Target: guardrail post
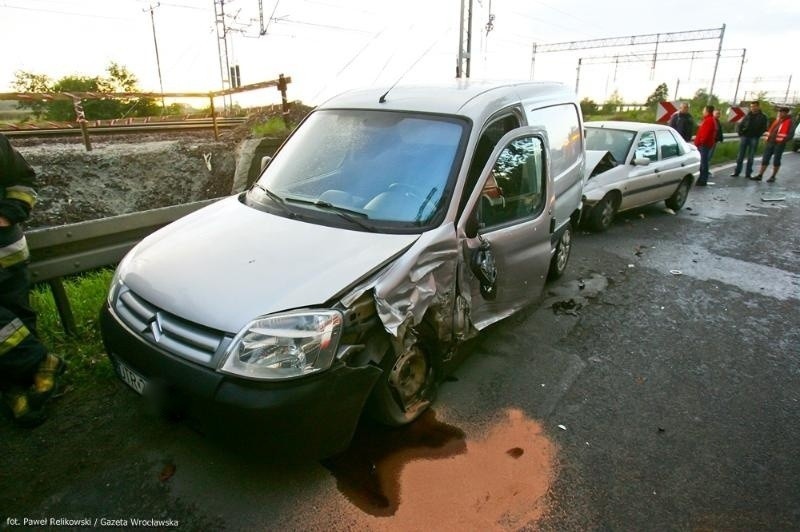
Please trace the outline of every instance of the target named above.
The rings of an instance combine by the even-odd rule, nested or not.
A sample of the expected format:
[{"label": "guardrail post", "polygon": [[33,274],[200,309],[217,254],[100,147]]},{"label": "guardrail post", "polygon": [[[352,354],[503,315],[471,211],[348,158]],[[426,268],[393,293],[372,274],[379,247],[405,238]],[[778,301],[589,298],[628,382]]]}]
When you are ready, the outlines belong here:
[{"label": "guardrail post", "polygon": [[212,117],[214,136],[215,141],[219,141],[219,133],[216,113],[214,103],[214,97],[210,93],[209,97],[210,103],[210,109]]},{"label": "guardrail post", "polygon": [[80,126],[81,131],[85,147],[87,151],[92,151],[92,147],[87,126],[87,122],[81,101],[79,98],[73,98],[73,104],[76,115],[76,119]]},{"label": "guardrail post", "polygon": [[282,116],[284,124],[288,130],[289,126],[290,128],[288,117],[289,119],[289,107],[287,95],[287,81],[284,75],[280,73],[277,87],[281,94],[282,102]]},{"label": "guardrail post", "polygon": [[48,281],[62,325],[66,333],[72,336],[77,336],[77,328],[68,297],[61,278],[59,277]]}]

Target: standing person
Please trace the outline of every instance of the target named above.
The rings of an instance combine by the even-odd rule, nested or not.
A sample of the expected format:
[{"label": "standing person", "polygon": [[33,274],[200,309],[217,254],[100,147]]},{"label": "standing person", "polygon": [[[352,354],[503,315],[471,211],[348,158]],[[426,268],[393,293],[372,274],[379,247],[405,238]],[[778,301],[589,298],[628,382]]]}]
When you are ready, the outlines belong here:
[{"label": "standing person", "polygon": [[690,142],[694,131],[695,126],[693,117],[689,112],[689,105],[685,102],[680,104],[678,113],[673,114],[669,121],[668,125],[677,131],[685,141]]},{"label": "standing person", "polygon": [[28,219],[37,196],[33,186],[34,171],[18,151],[11,146],[6,137],[0,134],[0,387],[3,409],[15,424],[27,427],[37,426],[45,420],[43,406],[55,391],[57,377],[66,367],[60,358],[48,353],[36,336],[36,315],[29,303],[30,275],[27,267],[29,254],[26,240],[20,223]]},{"label": "standing person", "polygon": [[745,170],[745,177],[750,178],[752,174],[755,156],[759,139],[767,129],[768,123],[766,115],[761,111],[759,101],[754,101],[750,103],[750,110],[738,125],[737,130],[740,140],[739,151],[737,157],[735,170],[730,177],[738,177],[741,172],[745,155],[747,158],[747,164]]},{"label": "standing person", "polygon": [[722,131],[722,123],[719,119],[719,109],[714,109],[714,122],[717,126],[717,136],[715,139],[714,146],[711,150],[711,153],[708,157],[709,162],[713,156],[714,158],[714,152],[717,148],[717,144],[725,140],[725,135]]},{"label": "standing person", "polygon": [[716,132],[717,127],[716,122],[713,116],[714,106],[708,104],[703,111],[703,119],[698,129],[694,142],[700,152],[701,158],[699,175],[696,186],[707,186],[708,181],[710,153],[716,142],[717,133]]},{"label": "standing person", "polygon": [[756,177],[751,177],[750,179],[761,181],[771,159],[774,155],[772,176],[766,181],[774,183],[777,174],[781,165],[781,158],[786,145],[793,135],[793,127],[788,107],[780,107],[778,117],[774,120],[767,133],[765,149],[763,154],[760,172]]},{"label": "standing person", "polygon": [[713,116],[717,130],[716,128],[716,132],[715,143],[711,150],[709,156],[709,162],[711,160],[718,144],[724,141],[724,134],[722,130],[722,125],[720,119],[720,109],[715,109],[712,116]]}]

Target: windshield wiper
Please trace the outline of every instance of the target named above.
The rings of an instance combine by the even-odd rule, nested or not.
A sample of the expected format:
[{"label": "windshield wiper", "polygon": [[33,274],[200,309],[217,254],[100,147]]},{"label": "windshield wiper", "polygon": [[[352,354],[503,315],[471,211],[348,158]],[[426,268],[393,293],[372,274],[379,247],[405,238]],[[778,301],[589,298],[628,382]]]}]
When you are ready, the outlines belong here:
[{"label": "windshield wiper", "polygon": [[254,183],[253,186],[263,190],[266,195],[283,209],[284,212],[291,218],[297,217],[297,213],[296,213],[286,205],[284,198],[275,193],[263,186],[257,183]]},{"label": "windshield wiper", "polygon": [[319,208],[331,210],[340,217],[346,220],[352,224],[356,225],[370,232],[376,232],[376,229],[362,222],[353,215],[366,219],[370,218],[367,214],[362,212],[335,205],[327,201],[318,199],[314,200],[310,200],[292,197],[286,197],[285,200],[291,202],[305,204],[309,204]]}]

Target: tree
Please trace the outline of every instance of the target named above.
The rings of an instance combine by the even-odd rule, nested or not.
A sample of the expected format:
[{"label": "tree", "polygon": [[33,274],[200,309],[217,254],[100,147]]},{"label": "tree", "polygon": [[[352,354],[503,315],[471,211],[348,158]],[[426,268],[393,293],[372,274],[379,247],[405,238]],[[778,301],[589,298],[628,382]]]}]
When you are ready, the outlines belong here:
[{"label": "tree", "polygon": [[616,113],[619,109],[623,102],[622,99],[617,90],[614,91],[609,98],[603,105],[601,111],[605,114]]},{"label": "tree", "polygon": [[717,108],[719,108],[719,98],[712,94],[710,100],[708,92],[702,88],[696,91],[693,97],[689,102],[690,108],[694,114],[699,116],[702,112],[702,109],[707,105],[713,105]]},{"label": "tree", "polygon": [[[18,92],[55,92],[62,93],[85,92],[103,93],[124,92],[137,92],[137,77],[123,66],[112,61],[106,69],[106,76],[97,76],[93,77],[76,75],[65,76],[54,83],[45,75],[20,71],[16,72],[14,86]],[[117,118],[127,116],[151,116],[159,113],[160,108],[152,98],[105,98],[83,100],[83,109],[87,119]],[[76,119],[73,101],[55,100],[50,102],[36,101],[18,102],[18,108],[30,108],[38,118],[44,117],[56,121],[70,121]]]},{"label": "tree", "polygon": [[598,104],[592,100],[586,97],[580,101],[580,106],[582,113],[584,116],[596,114],[599,108]]},{"label": "tree", "polygon": [[[49,92],[52,82],[47,75],[31,73],[21,71],[14,72],[15,79],[12,85],[17,92]],[[43,101],[30,101],[32,102],[19,101],[16,108],[23,109],[30,109],[36,118],[41,118],[45,113],[47,109],[47,103]]]},{"label": "tree", "polygon": [[657,86],[653,93],[649,96],[646,101],[646,105],[649,110],[655,111],[656,107],[659,102],[666,101],[669,99],[669,92],[668,87],[666,83],[662,83]]}]

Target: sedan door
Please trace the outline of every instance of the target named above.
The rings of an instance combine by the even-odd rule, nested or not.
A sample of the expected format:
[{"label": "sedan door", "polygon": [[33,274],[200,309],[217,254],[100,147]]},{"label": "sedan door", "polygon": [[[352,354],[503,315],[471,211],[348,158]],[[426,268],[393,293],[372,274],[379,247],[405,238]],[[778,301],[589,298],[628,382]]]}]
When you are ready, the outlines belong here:
[{"label": "sedan door", "polygon": [[[658,197],[660,163],[659,165],[656,137],[654,131],[641,131],[632,147],[632,154],[629,155],[628,162],[632,165],[626,181],[620,188],[622,193],[622,200],[619,211],[655,202]],[[649,160],[649,164],[639,165],[632,164],[638,160]]]},{"label": "sedan door", "polygon": [[658,177],[659,181],[658,197],[656,201],[668,198],[673,194],[687,173],[685,157],[683,157],[678,143],[670,130],[659,130],[655,132],[660,156]]},{"label": "sedan door", "polygon": [[462,262],[459,271],[459,291],[470,303],[469,316],[475,328],[481,329],[513,313],[539,297],[544,285],[552,253],[551,237],[553,229],[551,223],[555,201],[553,182],[548,170],[549,166],[546,134],[541,128],[523,127],[510,132],[498,142],[468,201],[458,227],[461,243]]}]

